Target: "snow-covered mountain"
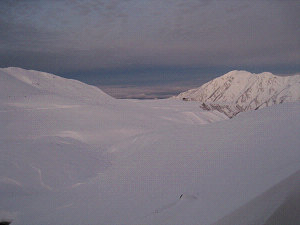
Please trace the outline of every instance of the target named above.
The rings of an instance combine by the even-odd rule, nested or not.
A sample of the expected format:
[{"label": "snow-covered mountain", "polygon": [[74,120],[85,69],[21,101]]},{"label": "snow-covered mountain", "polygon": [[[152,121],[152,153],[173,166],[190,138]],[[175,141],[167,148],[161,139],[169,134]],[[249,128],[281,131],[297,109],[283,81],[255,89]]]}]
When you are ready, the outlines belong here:
[{"label": "snow-covered mountain", "polygon": [[[99,103],[103,103],[103,101],[109,101],[113,98],[106,94],[97,87],[85,84],[76,80],[68,79],[63,78],[55,75],[43,72],[28,70],[23,69],[14,67],[0,69],[1,76],[0,77],[0,98],[5,98],[6,100],[8,96],[12,101],[23,101],[25,97],[27,101],[33,100],[33,98],[43,98],[48,100],[43,103],[49,104],[53,101],[58,101],[59,97],[62,101],[64,99],[68,99],[68,102],[74,102],[83,101],[96,104]],[[55,95],[56,100],[52,99]],[[40,103],[42,101],[37,101]]]},{"label": "snow-covered mountain", "polygon": [[80,225],[93,224],[196,224],[234,224],[238,225],[253,224],[276,224],[276,220],[283,224],[299,224],[300,217],[290,205],[294,203],[294,199],[299,199],[300,179],[300,141],[299,137],[300,123],[300,102],[276,105],[253,112],[246,112],[230,120],[223,114],[217,111],[200,111],[198,102],[169,99],[159,100],[126,100],[114,99],[94,87],[72,80],[61,78],[51,74],[14,68],[0,69],[0,221],[12,221],[11,225],[26,224],[76,224]]},{"label": "snow-covered mountain", "polygon": [[300,75],[290,76],[276,76],[271,73],[266,72],[259,74],[254,74],[244,71],[232,71],[205,84],[198,88],[189,90],[178,95],[176,98],[189,101],[198,101],[202,103],[201,106],[204,110],[217,110],[224,113],[230,118],[243,111],[254,110],[275,104],[280,104],[286,102],[291,102],[300,100]]}]

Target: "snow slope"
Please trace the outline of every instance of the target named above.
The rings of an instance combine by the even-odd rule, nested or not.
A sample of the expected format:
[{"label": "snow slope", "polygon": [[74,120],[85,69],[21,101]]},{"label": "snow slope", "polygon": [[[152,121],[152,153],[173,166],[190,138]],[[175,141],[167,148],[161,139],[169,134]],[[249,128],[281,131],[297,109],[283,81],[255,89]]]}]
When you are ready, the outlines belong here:
[{"label": "snow slope", "polygon": [[248,203],[231,213],[215,223],[216,225],[227,224],[300,224],[299,205],[300,179],[300,171],[297,171],[286,179],[281,182],[263,193]]},{"label": "snow slope", "polygon": [[[112,98],[106,94],[96,87],[85,84],[76,80],[65,79],[55,75],[43,72],[36,71],[30,70],[26,70],[19,68],[10,67],[8,68],[0,69],[1,75],[0,81],[1,83],[1,91],[0,89],[1,98],[13,98],[14,100],[19,99],[22,101],[25,98],[30,96],[29,101],[33,99],[30,99],[36,97],[38,98],[42,96],[44,98],[47,96],[56,97],[57,101],[59,97],[62,100],[68,99],[69,102],[74,102],[83,101],[95,104],[99,103],[103,103],[103,101],[108,101]],[[52,101],[51,97],[47,101]]]},{"label": "snow slope", "polygon": [[285,102],[291,102],[300,100],[300,75],[282,77],[273,75],[273,74],[266,72],[259,74],[255,74],[245,71],[232,71],[205,84],[198,88],[181,93],[175,98],[185,100],[202,102],[201,108],[208,110],[217,110],[222,112],[231,117],[243,111],[258,109],[275,104],[279,104]]},{"label": "snow slope", "polygon": [[[195,224],[226,224],[226,220],[233,224],[245,224],[235,212],[244,213],[251,209],[246,224],[253,224],[258,218],[260,222],[270,224],[287,203],[285,199],[295,195],[294,190],[299,188],[300,153],[299,146],[300,102],[278,105],[251,112],[246,112],[228,121],[222,113],[200,110],[197,102],[176,101],[171,99],[142,101],[113,99],[97,89],[79,82],[37,72],[14,68],[0,70],[0,216],[0,220],[11,220],[13,224]],[[38,88],[31,82],[39,80]],[[18,70],[18,75],[7,70]]]}]

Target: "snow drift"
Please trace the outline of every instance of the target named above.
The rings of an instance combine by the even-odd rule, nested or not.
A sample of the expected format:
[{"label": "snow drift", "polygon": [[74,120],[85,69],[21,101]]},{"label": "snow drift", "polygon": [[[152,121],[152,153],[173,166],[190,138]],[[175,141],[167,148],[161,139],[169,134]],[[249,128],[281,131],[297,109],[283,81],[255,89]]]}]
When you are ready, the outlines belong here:
[{"label": "snow drift", "polygon": [[273,75],[273,74],[266,72],[259,74],[254,74],[244,71],[232,71],[205,84],[198,88],[181,93],[175,98],[190,101],[198,101],[202,103],[201,108],[205,110],[217,110],[224,113],[230,118],[241,112],[249,110],[254,110],[275,104],[280,104],[286,102],[291,102],[300,100],[300,75],[282,77]]},{"label": "snow drift", "polygon": [[300,146],[299,132],[300,128],[300,102],[277,105],[251,112],[246,112],[230,120],[220,112],[199,110],[199,103],[173,100],[116,100],[96,88],[82,83],[35,71],[29,71],[17,68],[0,69],[0,220],[12,221],[12,224],[147,224],[253,224],[257,221],[261,224],[274,224],[274,220],[297,222],[281,215],[282,210],[290,209],[289,213],[293,216],[293,199],[298,199],[299,194]]}]

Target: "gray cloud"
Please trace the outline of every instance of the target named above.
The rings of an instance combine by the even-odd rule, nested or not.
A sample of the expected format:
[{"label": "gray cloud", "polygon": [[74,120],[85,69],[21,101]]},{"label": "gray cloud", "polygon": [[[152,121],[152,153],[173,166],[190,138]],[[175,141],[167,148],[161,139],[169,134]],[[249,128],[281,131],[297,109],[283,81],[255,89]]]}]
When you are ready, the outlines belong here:
[{"label": "gray cloud", "polygon": [[299,66],[300,58],[300,24],[299,17],[300,7],[299,1],[248,0],[244,1],[233,0],[223,1],[212,0],[170,1],[151,0],[147,1],[133,0],[56,0],[50,1],[40,0],[16,1],[2,0],[0,4],[0,66],[21,66],[35,69],[55,71],[71,71],[104,68],[143,66],[153,67],[158,66],[215,67],[222,66],[239,67],[243,66],[288,65]]}]

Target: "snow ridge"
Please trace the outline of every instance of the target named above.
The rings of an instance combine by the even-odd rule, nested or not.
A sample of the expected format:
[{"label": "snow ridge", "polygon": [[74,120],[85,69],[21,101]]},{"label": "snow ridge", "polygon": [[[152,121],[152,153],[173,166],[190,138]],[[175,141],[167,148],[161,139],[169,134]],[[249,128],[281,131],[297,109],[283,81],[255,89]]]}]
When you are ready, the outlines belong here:
[{"label": "snow ridge", "polygon": [[11,98],[15,98],[34,96],[55,96],[53,95],[59,96],[62,98],[72,99],[76,102],[80,100],[87,103],[102,103],[109,100],[114,99],[106,94],[101,90],[97,87],[86,84],[76,80],[63,78],[49,73],[13,67],[7,68],[0,68],[0,97],[5,98],[9,97]]},{"label": "snow ridge", "polygon": [[205,110],[217,110],[224,113],[230,118],[243,111],[254,110],[265,107],[286,102],[291,102],[300,100],[300,75],[288,76],[277,76],[267,72],[255,74],[245,71],[239,71],[235,70],[230,72],[207,83],[198,88],[189,90],[180,94],[175,98],[188,101],[197,101],[202,102],[200,107]]}]

